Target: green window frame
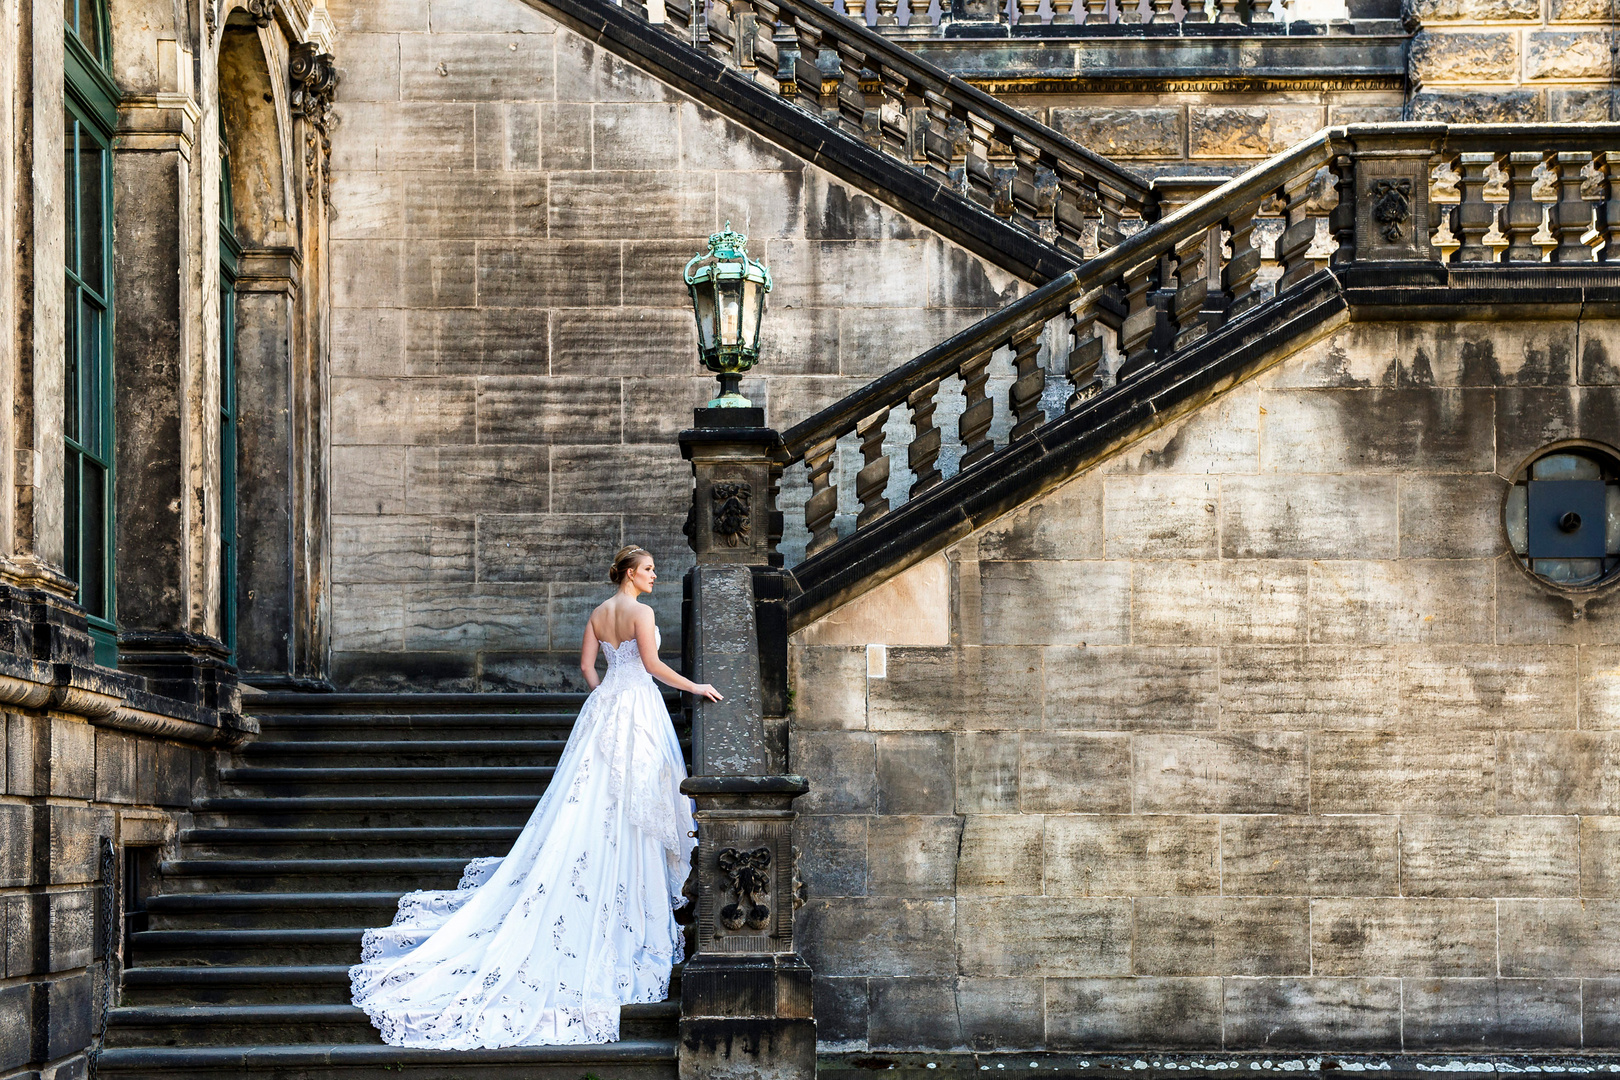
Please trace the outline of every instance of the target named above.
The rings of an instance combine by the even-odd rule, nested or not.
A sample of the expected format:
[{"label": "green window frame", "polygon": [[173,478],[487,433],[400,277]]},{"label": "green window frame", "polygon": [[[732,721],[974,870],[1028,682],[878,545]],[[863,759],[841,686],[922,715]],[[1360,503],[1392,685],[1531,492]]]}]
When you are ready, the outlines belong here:
[{"label": "green window frame", "polygon": [[108,24],[104,7],[96,0],[65,0],[64,223],[65,313],[64,384],[64,570],[78,585],[77,599],[87,614],[98,664],[116,666],[117,652],[114,564],[115,543],[114,498],[113,247],[112,142],[119,94],[109,75]]},{"label": "green window frame", "polygon": [[238,410],[236,360],[236,283],[241,249],[235,233],[229,146],[221,117],[219,136],[220,156],[219,226],[220,237],[219,326],[220,389],[219,393],[220,455],[219,491],[220,505],[220,634],[234,664],[237,642],[238,547],[237,508]]}]

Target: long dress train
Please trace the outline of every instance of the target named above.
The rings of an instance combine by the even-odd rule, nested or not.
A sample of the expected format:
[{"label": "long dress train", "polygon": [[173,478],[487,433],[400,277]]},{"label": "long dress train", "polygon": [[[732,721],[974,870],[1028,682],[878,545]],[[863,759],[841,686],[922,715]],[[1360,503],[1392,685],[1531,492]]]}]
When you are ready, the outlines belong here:
[{"label": "long dress train", "polygon": [[507,857],[471,861],[456,891],[416,891],[401,898],[393,925],[364,933],[361,963],[350,969],[352,997],[391,1045],[451,1049],[608,1042],[618,1039],[620,1005],[665,1000],[673,965],[683,959],[683,939],[673,914],[682,897],[695,828],[690,801],[678,791],[685,772],[680,746],[662,698],[631,637],[616,648],[603,643],[608,673],[585,701],[548,788]]}]

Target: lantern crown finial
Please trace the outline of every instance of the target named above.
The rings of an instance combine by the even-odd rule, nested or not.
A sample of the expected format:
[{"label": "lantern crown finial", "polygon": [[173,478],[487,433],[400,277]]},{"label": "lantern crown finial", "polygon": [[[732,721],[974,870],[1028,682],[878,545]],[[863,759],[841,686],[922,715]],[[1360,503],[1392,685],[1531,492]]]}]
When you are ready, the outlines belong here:
[{"label": "lantern crown finial", "polygon": [[728,219],[723,231],[710,235],[708,242],[708,250],[697,254],[687,263],[683,273],[684,282],[689,286],[706,281],[730,278],[744,278],[762,284],[766,292],[771,290],[772,280],[768,269],[760,262],[749,257],[746,248],[748,236],[735,231]]}]

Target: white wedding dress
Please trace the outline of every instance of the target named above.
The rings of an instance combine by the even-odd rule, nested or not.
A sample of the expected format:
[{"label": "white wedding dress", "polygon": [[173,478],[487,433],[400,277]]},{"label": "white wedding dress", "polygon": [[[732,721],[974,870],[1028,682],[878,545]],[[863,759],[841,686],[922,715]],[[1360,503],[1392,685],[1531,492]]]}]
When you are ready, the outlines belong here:
[{"label": "white wedding dress", "polygon": [[683,959],[683,937],[672,912],[681,904],[695,828],[690,800],[678,791],[686,768],[662,695],[642,663],[637,642],[631,637],[616,647],[601,643],[609,664],[605,678],[584,703],[549,786],[507,857],[471,861],[456,891],[418,891],[402,897],[392,926],[364,933],[361,963],[350,969],[352,997],[390,1045],[450,1049],[610,1042],[618,1038],[620,1005],[665,1000],[673,965]]}]

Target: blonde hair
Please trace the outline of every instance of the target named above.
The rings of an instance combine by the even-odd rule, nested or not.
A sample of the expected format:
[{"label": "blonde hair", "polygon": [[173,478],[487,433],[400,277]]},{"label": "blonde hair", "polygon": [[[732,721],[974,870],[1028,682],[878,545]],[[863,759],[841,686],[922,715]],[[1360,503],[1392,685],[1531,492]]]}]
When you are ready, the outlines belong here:
[{"label": "blonde hair", "polygon": [[637,564],[642,558],[651,559],[652,557],[649,552],[637,545],[631,544],[621,548],[615,555],[608,574],[610,582],[616,585],[620,584],[626,576]]}]

